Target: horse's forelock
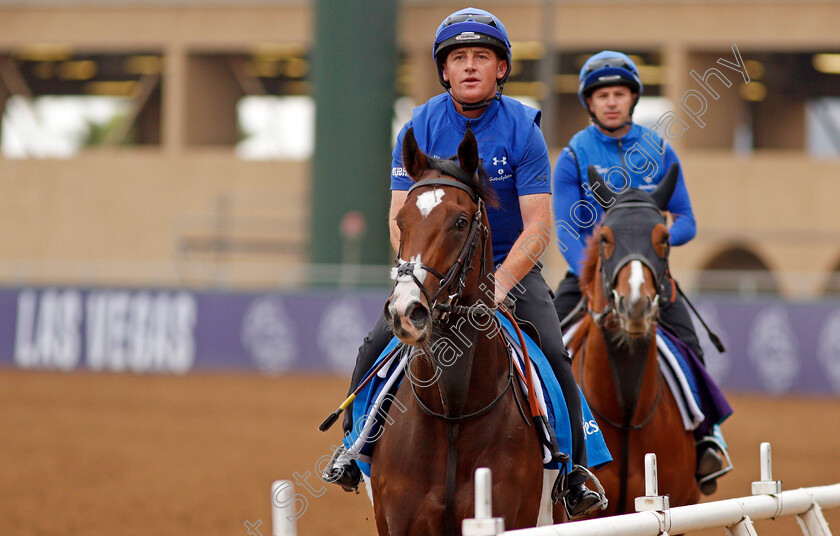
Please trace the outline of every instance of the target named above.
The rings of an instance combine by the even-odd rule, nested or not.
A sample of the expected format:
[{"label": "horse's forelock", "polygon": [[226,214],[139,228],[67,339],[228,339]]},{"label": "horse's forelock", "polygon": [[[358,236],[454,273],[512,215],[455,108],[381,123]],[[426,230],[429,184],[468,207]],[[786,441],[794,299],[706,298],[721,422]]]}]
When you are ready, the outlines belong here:
[{"label": "horse's forelock", "polygon": [[430,169],[435,169],[446,175],[455,179],[469,187],[475,194],[479,198],[487,205],[493,207],[498,207],[498,201],[494,190],[489,185],[489,176],[480,162],[475,175],[468,175],[460,166],[455,155],[448,159],[441,159],[428,157]]}]

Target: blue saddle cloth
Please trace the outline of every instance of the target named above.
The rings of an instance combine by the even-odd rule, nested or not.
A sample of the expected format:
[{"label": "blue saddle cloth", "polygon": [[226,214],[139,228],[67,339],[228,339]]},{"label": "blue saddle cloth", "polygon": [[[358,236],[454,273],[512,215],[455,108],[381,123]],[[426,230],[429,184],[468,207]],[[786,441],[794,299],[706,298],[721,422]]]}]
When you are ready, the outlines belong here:
[{"label": "blue saddle cloth", "polygon": [[[344,439],[345,445],[356,455],[358,465],[366,475],[370,475],[370,457],[382,427],[387,425],[389,417],[385,414],[388,408],[371,407],[375,401],[381,401],[383,397],[393,399],[404,372],[404,358],[411,349],[403,345],[397,352],[391,363],[375,377],[359,393],[353,403],[353,430]],[[571,453],[571,433],[567,409],[561,388],[544,354],[533,340],[523,333],[530,358],[541,381],[543,396],[547,403],[547,416],[562,452]],[[580,394],[588,463],[591,468],[597,468],[611,461],[612,459],[601,432],[582,392]],[[509,335],[509,340],[518,340],[512,325],[506,317],[497,312],[497,317],[502,327]],[[376,361],[374,368],[401,343],[394,337]],[[365,432],[364,424],[371,420],[375,421],[374,428]],[[551,469],[557,468],[557,462],[549,462],[544,467]],[[571,469],[571,461],[566,468]]]},{"label": "blue saddle cloth", "polygon": [[704,418],[694,431],[695,437],[699,438],[711,434],[714,426],[720,424],[733,413],[733,409],[717,384],[700,361],[690,349],[672,333],[659,326],[658,331],[659,335],[677,359],[678,363],[690,386],[696,402],[703,414]]}]

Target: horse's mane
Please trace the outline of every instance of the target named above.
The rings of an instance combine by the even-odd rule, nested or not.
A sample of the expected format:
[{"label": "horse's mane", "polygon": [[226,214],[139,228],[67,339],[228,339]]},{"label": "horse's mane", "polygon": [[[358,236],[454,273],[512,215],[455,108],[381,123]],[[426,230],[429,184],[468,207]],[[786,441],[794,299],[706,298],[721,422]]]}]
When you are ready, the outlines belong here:
[{"label": "horse's mane", "polygon": [[453,156],[447,159],[441,159],[429,157],[431,168],[436,169],[463,183],[467,186],[471,188],[478,198],[484,201],[485,204],[491,207],[498,207],[499,203],[496,193],[489,184],[489,175],[480,160],[475,175],[470,176],[461,168],[458,162],[457,156]]},{"label": "horse's mane", "polygon": [[587,240],[587,245],[584,254],[584,260],[582,272],[580,276],[580,287],[584,295],[590,296],[593,289],[592,285],[597,281],[597,263],[599,256],[599,227],[596,227],[594,231]]}]

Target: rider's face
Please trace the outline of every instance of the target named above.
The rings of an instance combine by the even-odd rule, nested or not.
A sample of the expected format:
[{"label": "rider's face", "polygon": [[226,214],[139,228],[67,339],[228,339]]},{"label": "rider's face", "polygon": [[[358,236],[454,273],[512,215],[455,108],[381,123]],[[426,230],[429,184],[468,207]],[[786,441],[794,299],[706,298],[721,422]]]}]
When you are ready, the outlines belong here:
[{"label": "rider's face", "polygon": [[499,58],[494,50],[482,47],[463,47],[450,51],[443,66],[443,78],[451,84],[451,94],[459,101],[467,103],[476,103],[493,97],[496,92],[497,79],[502,77],[507,69],[507,61]]},{"label": "rider's face", "polygon": [[610,86],[596,89],[592,92],[591,96],[586,99],[590,109],[601,124],[611,128],[619,127],[630,121],[630,111],[632,107],[635,96],[630,89],[624,86]]}]

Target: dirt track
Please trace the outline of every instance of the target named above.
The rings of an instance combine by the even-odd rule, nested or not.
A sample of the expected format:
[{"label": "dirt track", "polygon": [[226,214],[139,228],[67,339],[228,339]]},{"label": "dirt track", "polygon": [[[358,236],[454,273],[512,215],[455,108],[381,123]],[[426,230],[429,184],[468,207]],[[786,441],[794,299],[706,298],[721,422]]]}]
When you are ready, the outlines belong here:
[{"label": "dirt track", "polygon": [[[248,535],[244,522],[262,520],[261,535],[270,536],[270,485],[273,480],[311,473],[307,479],[316,493],[324,486],[314,477],[316,461],[338,442],[338,432],[320,433],[316,427],[341,400],[346,388],[346,378],[289,376],[281,377],[194,375],[186,377],[37,373],[2,370],[0,374],[0,535],[44,535],[123,536]],[[711,501],[750,494],[750,483],[759,476],[759,442],[772,441],[774,476],[788,489],[840,482],[840,399],[784,399],[734,395],[729,397],[737,413],[723,426],[737,469],[723,479]],[[331,486],[320,497],[299,489],[308,499],[307,510],[298,523],[301,536],[359,536],[376,534],[367,495],[349,495]],[[757,523],[757,533],[762,536],[800,533],[793,518]],[[840,528],[840,509],[824,512],[836,533]],[[724,534],[722,529],[695,534]]]}]

